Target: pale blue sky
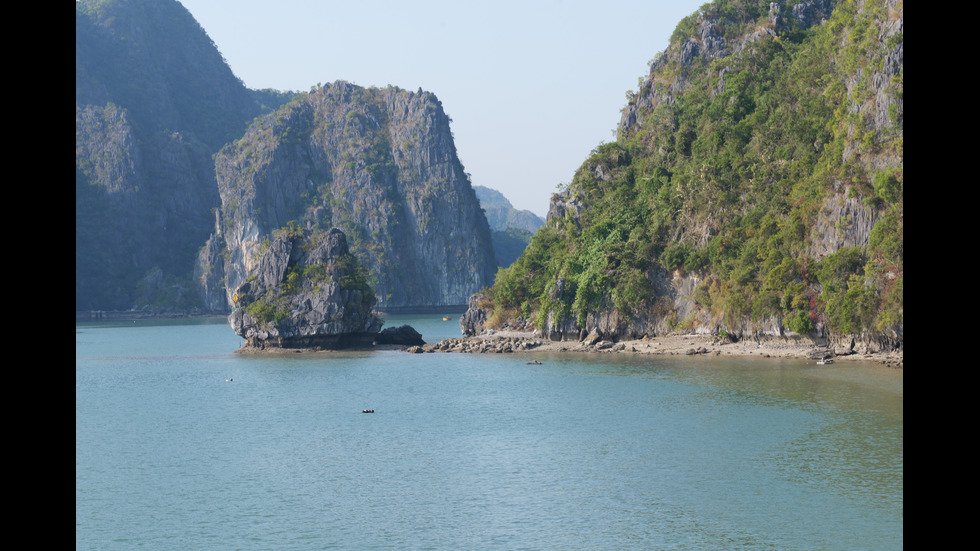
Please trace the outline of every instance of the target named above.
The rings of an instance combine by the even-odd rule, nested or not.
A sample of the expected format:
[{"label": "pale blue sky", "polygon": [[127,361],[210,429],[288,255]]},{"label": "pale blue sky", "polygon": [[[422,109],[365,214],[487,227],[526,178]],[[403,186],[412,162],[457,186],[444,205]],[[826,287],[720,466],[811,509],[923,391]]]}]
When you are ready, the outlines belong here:
[{"label": "pale blue sky", "polygon": [[249,88],[307,91],[316,84],[344,80],[363,86],[394,86],[413,91],[419,88],[436,94],[451,119],[458,154],[473,183],[501,191],[517,207],[545,216],[550,196],[560,183],[568,183],[589,152],[600,143],[613,141],[628,90],[637,90],[639,78],[648,74],[648,62],[667,47],[670,34],[682,18],[694,12],[707,0],[520,0],[475,1],[457,0],[375,1],[291,0],[180,0],[207,32],[235,73]]}]

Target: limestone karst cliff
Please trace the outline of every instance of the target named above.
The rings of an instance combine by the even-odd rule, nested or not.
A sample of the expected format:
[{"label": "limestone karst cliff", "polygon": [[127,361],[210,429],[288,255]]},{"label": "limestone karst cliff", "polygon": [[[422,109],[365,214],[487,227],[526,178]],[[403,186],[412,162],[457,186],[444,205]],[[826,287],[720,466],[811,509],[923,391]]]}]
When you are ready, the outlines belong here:
[{"label": "limestone karst cliff", "polygon": [[203,308],[192,275],[197,252],[214,229],[214,213],[219,201],[211,154],[243,132],[247,122],[260,113],[263,105],[232,73],[209,38],[186,9],[174,0],[76,1],[76,310],[145,308],[184,310]]},{"label": "limestone karst cliff", "polygon": [[221,150],[214,161],[221,198],[220,225],[213,239],[222,241],[221,253],[200,264],[223,272],[228,296],[250,276],[258,257],[256,253],[276,230],[290,225],[310,229],[340,228],[347,234],[351,249],[367,269],[381,309],[464,305],[471,294],[492,283],[495,266],[488,224],[456,153],[446,113],[433,93],[390,88],[363,88],[340,80],[304,94],[278,110],[255,120],[242,137]]},{"label": "limestone karst cliff", "polygon": [[809,0],[802,2],[731,0],[708,3],[679,23],[666,50],[655,57],[637,90],[628,93],[616,141],[595,147],[566,188],[553,196],[546,226],[537,232],[521,257],[499,275],[489,293],[473,301],[463,332],[505,326],[536,329],[553,339],[579,339],[594,332],[610,339],[693,331],[740,338],[805,338],[873,349],[901,348],[904,336],[903,199],[903,3],[899,0]]},{"label": "limestone karst cliff", "polygon": [[364,269],[349,250],[346,237],[340,230],[314,231],[292,229],[278,231],[258,256],[256,264],[247,281],[235,288],[233,295],[234,309],[229,318],[232,327],[245,341],[246,348],[257,349],[301,348],[306,349],[333,349],[371,346],[383,324],[373,310],[375,299]]},{"label": "limestone karst cliff", "polygon": [[85,0],[76,2],[76,311],[135,309],[154,313],[229,312],[234,292],[257,262],[257,252],[277,230],[294,223],[310,229],[344,228],[354,251],[367,267],[383,308],[462,305],[470,293],[492,283],[494,267],[488,228],[455,150],[448,117],[432,93],[366,89],[341,82],[304,95],[272,116],[256,118],[287,103],[296,93],[248,89],[232,72],[204,30],[177,0]]}]

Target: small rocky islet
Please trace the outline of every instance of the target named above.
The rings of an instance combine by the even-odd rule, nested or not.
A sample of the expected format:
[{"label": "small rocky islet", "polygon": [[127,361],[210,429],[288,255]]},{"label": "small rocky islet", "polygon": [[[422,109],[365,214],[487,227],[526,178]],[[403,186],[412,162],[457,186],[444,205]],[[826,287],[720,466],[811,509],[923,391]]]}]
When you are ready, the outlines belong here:
[{"label": "small rocky islet", "polygon": [[228,319],[236,334],[245,340],[242,350],[326,350],[370,347],[376,343],[414,345],[423,343],[420,334],[409,326],[381,329],[383,322],[374,309],[376,299],[363,267],[350,251],[345,233],[335,228],[325,232],[295,229],[278,233],[261,256],[248,280],[237,288],[233,296],[236,307]]}]

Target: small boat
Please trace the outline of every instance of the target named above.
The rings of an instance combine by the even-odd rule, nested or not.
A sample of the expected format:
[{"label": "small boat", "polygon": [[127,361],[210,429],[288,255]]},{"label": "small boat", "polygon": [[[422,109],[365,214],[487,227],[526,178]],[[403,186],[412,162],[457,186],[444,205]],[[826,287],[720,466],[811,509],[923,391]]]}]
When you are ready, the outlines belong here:
[{"label": "small boat", "polygon": [[441,319],[444,321],[451,321],[452,318],[449,316],[445,316]]},{"label": "small boat", "polygon": [[528,361],[526,365],[542,365],[542,363],[536,360],[533,360],[529,362]]},{"label": "small boat", "polygon": [[363,412],[361,413],[373,413],[376,411],[372,409],[365,409],[361,411]]},{"label": "small boat", "polygon": [[823,358],[823,359],[816,361],[817,365],[827,365],[832,364],[834,363],[833,359],[829,358]]}]

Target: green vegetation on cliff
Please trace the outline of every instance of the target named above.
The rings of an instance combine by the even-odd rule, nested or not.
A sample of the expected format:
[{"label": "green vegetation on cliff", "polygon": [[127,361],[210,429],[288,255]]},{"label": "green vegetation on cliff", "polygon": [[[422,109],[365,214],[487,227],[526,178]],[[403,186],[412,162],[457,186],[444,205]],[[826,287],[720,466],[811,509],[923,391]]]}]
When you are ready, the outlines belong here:
[{"label": "green vegetation on cliff", "polygon": [[[266,248],[266,252],[276,243],[282,248],[286,242],[297,248],[299,252],[290,251],[279,260],[284,266],[263,267],[274,273],[282,272],[282,278],[258,293],[253,290],[256,280],[261,278],[256,274],[243,289],[249,289],[251,294],[240,288],[241,295],[236,294],[235,301],[255,321],[268,327],[275,327],[288,318],[296,311],[304,312],[304,308],[297,308],[296,303],[309,302],[307,295],[319,296],[330,294],[346,297],[347,301],[338,301],[339,314],[349,309],[358,312],[370,312],[375,303],[374,292],[368,281],[368,273],[355,256],[348,251],[345,237],[342,246],[334,245],[326,246],[330,253],[317,250],[324,247],[323,243],[338,239],[339,230],[317,230],[307,231],[294,226],[275,231]],[[331,286],[336,290],[328,293]]]},{"label": "green vegetation on cliff", "polygon": [[617,142],[597,146],[566,189],[553,200],[576,205],[538,232],[521,258],[500,273],[487,295],[496,321],[515,316],[533,319],[541,328],[549,317],[571,319],[584,328],[589,316],[612,310],[627,316],[649,316],[660,307],[652,273],[658,270],[697,276],[700,283],[691,297],[699,307],[699,320],[671,319],[670,324],[707,323],[731,329],[775,319],[794,333],[875,334],[900,341],[903,321],[903,139],[902,2],[884,0],[791,2],[717,0],[679,24],[667,51],[652,63],[650,76],[629,96]]}]

